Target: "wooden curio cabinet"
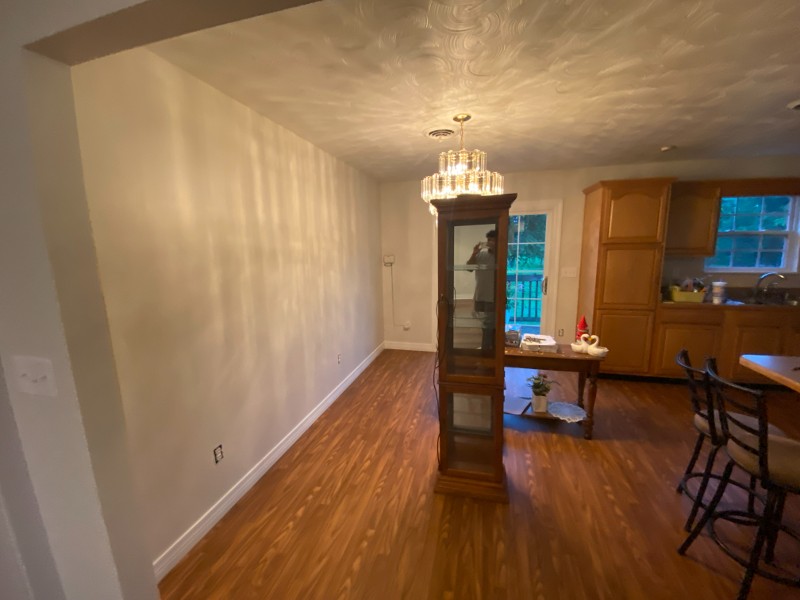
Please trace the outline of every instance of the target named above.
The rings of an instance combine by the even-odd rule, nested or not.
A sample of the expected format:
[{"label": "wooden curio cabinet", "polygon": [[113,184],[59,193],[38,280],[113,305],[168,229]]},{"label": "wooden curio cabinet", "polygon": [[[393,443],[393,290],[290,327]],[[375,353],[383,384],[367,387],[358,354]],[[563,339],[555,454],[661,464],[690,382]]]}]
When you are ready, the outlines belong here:
[{"label": "wooden curio cabinet", "polygon": [[[466,195],[431,202],[438,210],[438,258],[437,333],[440,437],[439,444],[439,471],[435,492],[452,493],[503,502],[508,500],[503,460],[504,322],[508,224],[508,211],[517,194],[504,194],[493,196]],[[487,233],[493,231],[496,242],[490,242]]]}]

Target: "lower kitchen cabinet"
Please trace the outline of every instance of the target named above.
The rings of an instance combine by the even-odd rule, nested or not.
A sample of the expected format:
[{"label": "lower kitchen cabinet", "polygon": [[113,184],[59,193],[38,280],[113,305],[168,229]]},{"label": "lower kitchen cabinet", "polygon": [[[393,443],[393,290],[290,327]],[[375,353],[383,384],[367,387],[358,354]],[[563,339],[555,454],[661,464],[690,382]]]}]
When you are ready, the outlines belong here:
[{"label": "lower kitchen cabinet", "polygon": [[694,365],[702,368],[706,356],[716,356],[719,374],[724,378],[746,383],[769,383],[766,379],[746,368],[739,365],[738,361],[741,354],[773,354],[800,355],[800,309],[795,307],[739,306],[722,306],[704,305],[696,307],[668,304],[657,309],[655,341],[649,375],[681,378],[684,374],[674,363],[675,354],[682,348],[686,348]]},{"label": "lower kitchen cabinet", "polygon": [[725,341],[719,360],[725,369],[724,377],[737,381],[748,382],[769,383],[767,379],[740,365],[738,361],[741,354],[770,354],[775,355],[784,353],[784,348],[788,345],[785,333],[789,330],[787,318],[791,318],[793,311],[788,313],[784,310],[765,308],[757,308],[753,310],[744,309],[725,311]]},{"label": "lower kitchen cabinet", "polygon": [[718,356],[721,345],[722,329],[719,325],[710,325],[706,326],[674,324],[670,323],[659,328],[652,370],[653,375],[670,377],[672,376],[681,377],[686,374],[675,364],[675,357],[681,349],[686,348],[694,366],[702,369],[706,357],[713,356]]},{"label": "lower kitchen cabinet", "polygon": [[650,353],[652,345],[653,311],[617,310],[599,310],[597,314],[597,321],[594,326],[593,332],[599,336],[599,344],[610,349],[609,353],[601,364],[601,371],[606,373],[647,374],[649,365]]}]

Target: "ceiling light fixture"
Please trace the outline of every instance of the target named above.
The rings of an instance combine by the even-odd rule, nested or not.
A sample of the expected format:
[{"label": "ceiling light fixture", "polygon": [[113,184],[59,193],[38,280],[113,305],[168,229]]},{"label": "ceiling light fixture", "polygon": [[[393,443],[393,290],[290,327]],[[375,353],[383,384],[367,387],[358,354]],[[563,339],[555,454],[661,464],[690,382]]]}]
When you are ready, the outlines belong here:
[{"label": "ceiling light fixture", "polygon": [[460,124],[460,150],[456,151],[452,150],[440,153],[439,158],[439,172],[424,178],[421,183],[421,197],[428,204],[430,212],[435,215],[437,211],[429,202],[434,199],[449,198],[464,194],[490,195],[503,193],[504,177],[498,173],[486,171],[486,153],[480,150],[466,151],[464,144],[464,123],[472,118],[470,114],[458,114],[453,117],[454,121]]}]

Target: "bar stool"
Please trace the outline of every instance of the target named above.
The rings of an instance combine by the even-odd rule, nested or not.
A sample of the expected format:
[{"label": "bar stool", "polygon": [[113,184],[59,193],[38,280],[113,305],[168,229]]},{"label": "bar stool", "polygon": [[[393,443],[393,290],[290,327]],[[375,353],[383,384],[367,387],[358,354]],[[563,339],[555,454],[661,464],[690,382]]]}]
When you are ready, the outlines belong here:
[{"label": "bar stool", "polygon": [[[800,494],[800,442],[770,432],[766,403],[761,392],[726,381],[717,374],[715,360],[707,359],[706,370],[719,414],[728,460],[713,498],[678,551],[682,556],[708,523],[712,538],[727,554],[746,568],[737,599],[746,600],[756,574],[787,585],[800,587],[800,575],[784,576],[768,571],[762,566],[762,562],[773,563],[775,556],[775,548],[779,533],[783,532],[800,542],[800,536],[781,523],[786,494]],[[767,494],[763,512],[759,514],[751,510],[716,510],[731,479],[733,467],[739,467],[755,478]],[[755,525],[758,529],[748,558],[741,556],[726,545],[717,535],[714,529],[714,522],[720,519],[743,525]]]},{"label": "bar stool", "polygon": [[[706,506],[704,498],[710,479],[720,480],[720,475],[714,473],[714,465],[717,454],[724,445],[724,439],[718,412],[715,408],[709,378],[705,370],[692,367],[687,349],[681,349],[676,356],[675,363],[685,371],[691,404],[694,415],[692,423],[698,434],[694,448],[688,464],[675,491],[685,493],[692,501],[692,506],[684,527],[685,531],[690,531],[699,509]],[[749,487],[735,480],[731,483],[748,491],[748,510],[754,511],[755,489],[755,477],[750,477]],[[696,464],[706,440],[709,440],[710,448],[703,471],[695,471]],[[689,489],[688,482],[695,478],[701,478],[695,494]],[[777,434],[783,433],[776,428],[771,429]]]}]

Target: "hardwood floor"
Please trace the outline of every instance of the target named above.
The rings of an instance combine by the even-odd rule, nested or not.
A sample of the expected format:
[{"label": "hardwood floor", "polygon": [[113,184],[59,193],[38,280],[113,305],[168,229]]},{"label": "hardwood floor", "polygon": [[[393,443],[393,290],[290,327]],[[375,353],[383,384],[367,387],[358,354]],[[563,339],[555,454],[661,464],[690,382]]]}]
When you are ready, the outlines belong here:
[{"label": "hardwood floor", "polygon": [[[580,425],[505,415],[505,465],[509,481],[510,504],[503,505],[433,494],[438,427],[433,382],[433,353],[385,350],[340,398],[160,584],[162,599],[454,599],[666,599],[698,600],[735,598],[743,570],[703,534],[683,558],[675,552],[685,536],[682,526],[689,509],[688,499],[674,491],[676,483],[689,457],[694,440],[687,394],[683,384],[607,379],[599,381],[593,441],[584,440]],[[794,394],[770,388],[770,419],[800,440],[800,402]],[[756,577],[750,599],[800,598],[799,591]],[[555,400],[575,395],[574,375],[553,372]],[[800,530],[800,508],[795,497],[787,500],[786,521]],[[799,548],[780,546],[781,557],[800,563]],[[512,380],[526,374],[509,369]]]}]

